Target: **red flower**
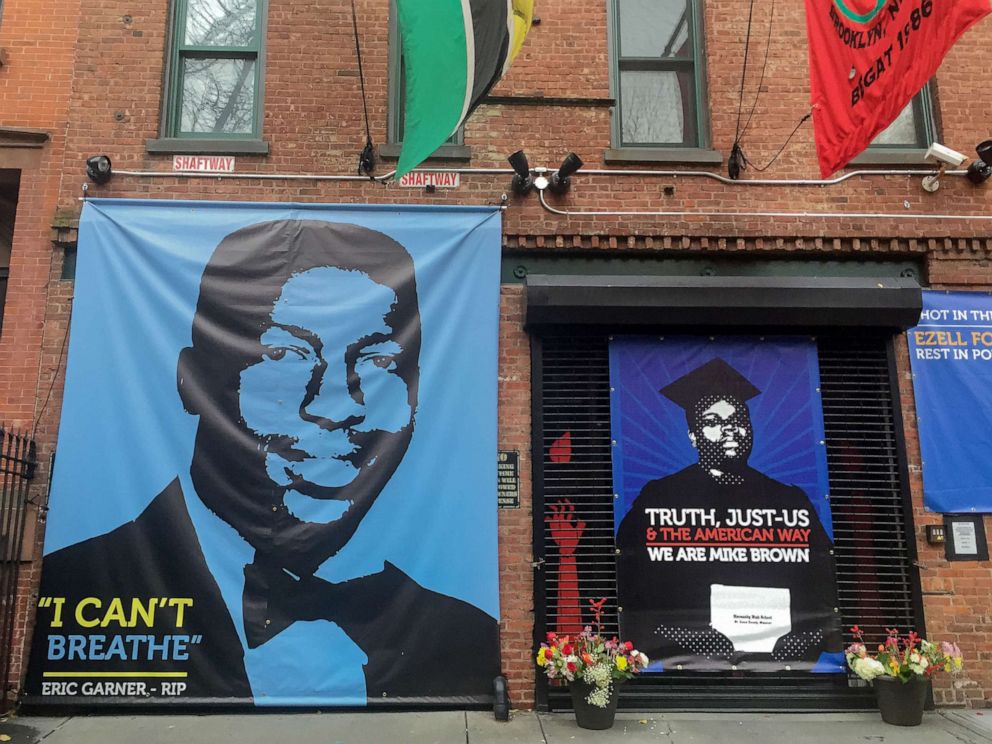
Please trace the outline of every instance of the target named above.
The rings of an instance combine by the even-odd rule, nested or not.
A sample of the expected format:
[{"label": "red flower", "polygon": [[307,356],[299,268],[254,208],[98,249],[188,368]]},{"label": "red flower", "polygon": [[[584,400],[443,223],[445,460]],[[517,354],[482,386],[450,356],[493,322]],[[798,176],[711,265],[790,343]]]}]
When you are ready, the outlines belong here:
[{"label": "red flower", "polygon": [[625,649],[629,652],[633,649],[633,645],[632,642],[628,641],[624,643],[624,645]]},{"label": "red flower", "polygon": [[572,654],[573,650],[572,645],[570,644],[566,644],[566,645],[562,647],[562,653],[567,656]]},{"label": "red flower", "polygon": [[568,672],[573,673],[576,671],[576,664],[573,662],[567,662],[566,666],[568,671]]},{"label": "red flower", "polygon": [[862,631],[858,625],[855,625],[850,629],[851,633],[856,635],[861,634]]},{"label": "red flower", "polygon": [[548,642],[551,642],[555,640],[556,636],[557,635],[553,632],[548,631],[546,637]]}]

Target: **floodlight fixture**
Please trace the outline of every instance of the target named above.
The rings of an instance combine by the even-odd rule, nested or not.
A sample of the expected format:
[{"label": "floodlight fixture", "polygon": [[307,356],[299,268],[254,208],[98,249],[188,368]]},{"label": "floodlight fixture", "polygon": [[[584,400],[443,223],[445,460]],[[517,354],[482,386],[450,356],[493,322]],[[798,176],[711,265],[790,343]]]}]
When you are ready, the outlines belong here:
[{"label": "floodlight fixture", "polygon": [[971,182],[976,185],[981,185],[992,176],[992,140],[986,140],[977,145],[976,151],[981,159],[973,161],[968,167],[966,175]]},{"label": "floodlight fixture", "polygon": [[99,185],[106,184],[112,178],[113,172],[111,159],[105,155],[98,155],[90,157],[86,161],[86,173],[89,179]]},{"label": "floodlight fixture", "polygon": [[989,140],[986,140],[980,143],[976,147],[976,151],[983,162],[992,167],[992,139]]},{"label": "floodlight fixture", "polygon": [[552,192],[559,194],[566,192],[571,186],[570,178],[583,166],[583,161],[576,153],[572,152],[566,156],[558,170],[551,177],[549,187]]},{"label": "floodlight fixture", "polygon": [[522,195],[528,194],[532,189],[534,185],[534,181],[530,173],[530,169],[528,160],[523,150],[519,150],[508,156],[508,161],[515,172],[511,185],[511,189],[517,194]]}]

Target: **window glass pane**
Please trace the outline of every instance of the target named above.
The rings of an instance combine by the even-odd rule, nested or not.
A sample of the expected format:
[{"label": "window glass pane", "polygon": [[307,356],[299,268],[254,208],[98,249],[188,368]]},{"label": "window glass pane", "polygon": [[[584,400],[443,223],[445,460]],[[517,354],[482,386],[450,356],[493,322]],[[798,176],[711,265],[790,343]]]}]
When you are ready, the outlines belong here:
[{"label": "window glass pane", "polygon": [[689,72],[659,71],[621,71],[620,79],[621,95],[622,141],[623,145],[638,144],[684,144],[695,147],[693,101],[693,74]]},{"label": "window glass pane", "polygon": [[246,47],[254,44],[257,0],[188,0],[184,43],[188,46],[215,46]]},{"label": "window glass pane", "polygon": [[690,9],[688,0],[618,0],[620,23],[620,56],[625,58],[632,57],[692,57],[691,38],[689,32]]},{"label": "window glass pane", "polygon": [[896,146],[914,146],[919,145],[916,115],[912,100],[903,110],[895,120],[873,140],[872,145]]},{"label": "window glass pane", "polygon": [[252,134],[254,121],[255,61],[242,59],[193,59],[187,58],[182,61],[183,79],[180,128],[182,133],[211,133]]}]

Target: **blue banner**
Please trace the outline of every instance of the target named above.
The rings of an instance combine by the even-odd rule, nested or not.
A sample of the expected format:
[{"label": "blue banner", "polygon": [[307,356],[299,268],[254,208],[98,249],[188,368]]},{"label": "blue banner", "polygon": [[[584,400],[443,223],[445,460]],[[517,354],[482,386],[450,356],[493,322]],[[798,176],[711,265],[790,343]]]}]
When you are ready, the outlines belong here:
[{"label": "blue banner", "polygon": [[921,453],[925,508],[936,513],[992,512],[992,393],[992,297],[988,293],[924,291],[920,326],[907,331]]},{"label": "blue banner", "polygon": [[83,209],[64,402],[27,692],[29,702],[58,704],[457,705],[490,701],[498,664],[498,576],[496,520],[496,432],[500,217],[496,209],[97,200]]},{"label": "blue banner", "polygon": [[653,660],[651,670],[720,671],[724,670],[837,672],[843,669],[838,625],[824,429],[815,342],[807,338],[695,337],[617,338],[610,342],[611,404],[619,601],[622,633]]}]

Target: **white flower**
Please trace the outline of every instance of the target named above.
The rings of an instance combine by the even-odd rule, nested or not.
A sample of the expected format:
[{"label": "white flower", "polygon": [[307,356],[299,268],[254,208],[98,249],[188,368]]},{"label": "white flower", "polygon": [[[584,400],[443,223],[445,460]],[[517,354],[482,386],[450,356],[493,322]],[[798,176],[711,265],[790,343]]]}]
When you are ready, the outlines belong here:
[{"label": "white flower", "polygon": [[885,668],[882,663],[875,659],[868,657],[862,658],[856,656],[849,660],[850,666],[857,676],[867,681],[871,681],[875,678],[885,674]]},{"label": "white flower", "polygon": [[611,678],[611,670],[606,664],[597,664],[592,666],[587,666],[582,673],[582,677],[585,682],[592,684],[599,688],[603,688],[609,685]]},{"label": "white flower", "polygon": [[610,686],[608,685],[605,687],[594,687],[586,698],[587,702],[595,707],[606,708],[608,704],[610,696]]},{"label": "white flower", "polygon": [[908,664],[909,668],[916,674],[923,675],[926,669],[929,665],[929,661],[925,658],[920,656],[919,654],[913,653],[910,657]]}]

